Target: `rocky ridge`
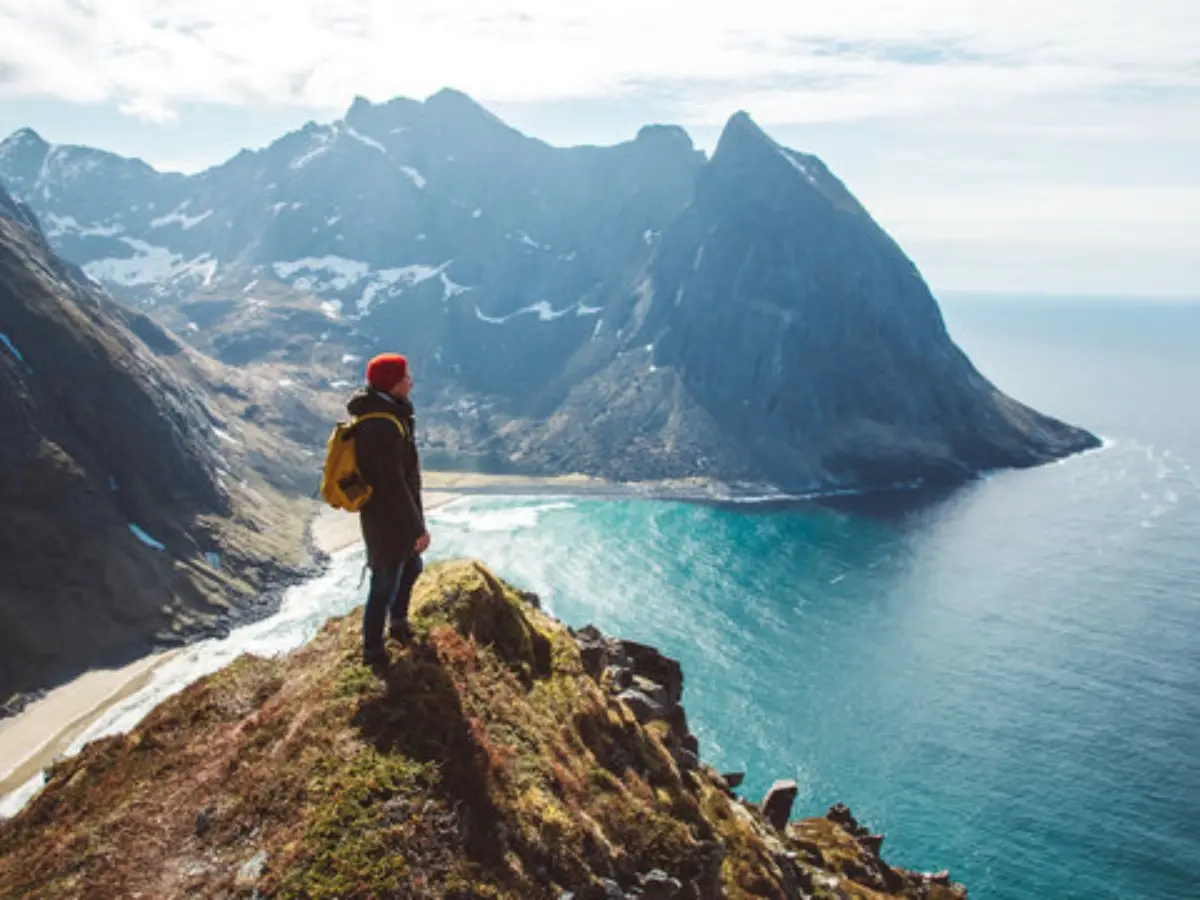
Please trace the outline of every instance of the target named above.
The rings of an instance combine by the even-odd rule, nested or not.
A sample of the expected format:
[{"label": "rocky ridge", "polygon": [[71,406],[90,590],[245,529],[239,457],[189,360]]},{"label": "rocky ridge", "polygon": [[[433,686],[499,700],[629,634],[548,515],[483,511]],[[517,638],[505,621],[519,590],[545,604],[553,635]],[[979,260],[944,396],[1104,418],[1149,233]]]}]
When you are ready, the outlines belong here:
[{"label": "rocky ridge", "polygon": [[702,762],[682,706],[683,676],[677,662],[644,645],[609,638],[592,627],[574,632],[541,612],[534,597],[512,589],[477,561],[454,561],[432,565],[418,583],[412,611],[416,637],[410,647],[392,646],[389,670],[381,678],[360,664],[358,614],[331,620],[309,644],[280,659],[242,658],[161,704],[131,733],[99,740],[50,770],[47,785],[16,818],[0,824],[0,892],[28,897],[339,897],[548,898],[552,900],[708,900],[713,897],[962,899],[967,892],[947,876],[890,867],[880,856],[881,836],[871,834],[841,805],[818,817],[791,819],[795,785],[778,784],[760,805],[736,796],[737,775],[721,775]]}]

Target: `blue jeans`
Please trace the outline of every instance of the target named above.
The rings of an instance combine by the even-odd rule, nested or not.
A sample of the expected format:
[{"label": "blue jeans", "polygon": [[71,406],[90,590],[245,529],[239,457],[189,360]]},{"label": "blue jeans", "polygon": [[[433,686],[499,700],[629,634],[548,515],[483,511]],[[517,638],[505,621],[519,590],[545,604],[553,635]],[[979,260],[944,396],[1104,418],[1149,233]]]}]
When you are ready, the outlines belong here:
[{"label": "blue jeans", "polygon": [[363,642],[366,649],[382,649],[385,624],[389,617],[394,628],[407,621],[409,605],[414,584],[423,570],[423,562],[420,556],[416,556],[395,567],[372,569],[370,587],[363,617]]}]

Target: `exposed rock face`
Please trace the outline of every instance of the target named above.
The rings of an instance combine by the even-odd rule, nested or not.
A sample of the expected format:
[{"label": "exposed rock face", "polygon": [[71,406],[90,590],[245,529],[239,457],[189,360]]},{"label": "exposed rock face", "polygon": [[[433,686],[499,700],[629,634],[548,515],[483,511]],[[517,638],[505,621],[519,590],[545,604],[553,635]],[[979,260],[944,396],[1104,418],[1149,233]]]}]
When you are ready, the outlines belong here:
[{"label": "exposed rock face", "polygon": [[648,290],[653,290],[637,340],[654,346],[653,363],[674,372],[685,390],[726,433],[739,436],[735,459],[745,461],[772,481],[797,486],[812,482],[881,487],[912,478],[952,482],[981,469],[1045,462],[1093,444],[1092,436],[1033,412],[1000,393],[978,373],[948,335],[936,303],[913,264],[819,159],[778,146],[743,113],[727,125],[711,162],[698,173],[693,203],[662,237],[662,249],[651,263]]},{"label": "exposed rock face", "polygon": [[[401,98],[378,106],[359,99],[335,124],[314,124],[194,177],[163,175],[138,162],[83,148],[51,146],[27,130],[0,144],[0,176],[46,220],[56,247],[96,278],[142,304],[197,346],[238,365],[267,359],[336,368],[355,381],[365,354],[399,345],[415,363],[429,459],[554,472],[579,471],[625,480],[701,477],[803,490],[960,480],[984,468],[1034,465],[1096,445],[1094,436],[1038,414],[997,391],[955,346],[917,269],[819,159],[778,146],[743,113],[733,116],[710,160],[678,128],[653,126],[617,146],[556,149],[511,129],[463,94],[444,90],[422,103]],[[309,387],[329,388],[326,376],[312,376]]]},{"label": "exposed rock face", "polygon": [[394,647],[383,679],[359,664],[359,614],[330,621],[310,644],[280,659],[242,658],[163,703],[131,733],[98,741],[51,769],[47,786],[16,818],[0,824],[0,895],[66,898],[266,896],[321,900],[381,897],[546,900],[716,900],[727,897],[806,898],[830,896],[959,900],[967,895],[958,884],[889,867],[832,818],[798,819],[785,833],[772,828],[757,810],[730,797],[715,770],[680,767],[671,749],[680,732],[657,720],[642,725],[615,694],[603,667],[585,666],[585,655],[602,644],[617,666],[654,660],[647,669],[670,670],[644,646],[632,653],[592,628],[575,635],[540,611],[478,562],[432,564],[417,584],[412,606],[415,642]]},{"label": "exposed rock face", "polygon": [[762,807],[764,816],[773,827],[780,830],[784,829],[790,819],[793,806],[799,791],[796,782],[791,780],[779,780],[774,783],[768,791],[763,801]]},{"label": "exposed rock face", "polygon": [[224,600],[217,600],[239,572],[254,543],[231,547],[221,526],[236,510],[219,477],[223,462],[215,435],[216,420],[195,377],[180,374],[169,360],[184,354],[184,346],[143,314],[126,309],[79,279],[77,271],[54,256],[29,211],[0,190],[0,481],[0,699],[161,642],[175,642],[216,625]]}]

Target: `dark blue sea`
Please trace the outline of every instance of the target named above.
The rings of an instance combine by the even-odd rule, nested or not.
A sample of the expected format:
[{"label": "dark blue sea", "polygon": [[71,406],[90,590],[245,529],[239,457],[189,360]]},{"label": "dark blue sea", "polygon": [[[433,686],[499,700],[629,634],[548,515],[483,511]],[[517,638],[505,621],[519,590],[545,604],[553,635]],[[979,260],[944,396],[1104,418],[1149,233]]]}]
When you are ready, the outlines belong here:
[{"label": "dark blue sea", "polygon": [[471,499],[439,514],[435,556],[470,553],[521,585],[537,591],[560,618],[657,645],[685,664],[685,703],[705,759],[721,769],[747,771],[746,794],[756,800],[775,778],[794,778],[801,786],[797,815],[819,814],[839,800],[885,837],[885,858],[906,867],[949,870],[976,898],[1200,898],[1200,304],[999,298],[942,301],[950,332],[986,375],[1021,401],[1095,431],[1107,441],[1106,449],[1035,470],[994,474],[944,496],[833,506],[723,508],[651,501]]}]

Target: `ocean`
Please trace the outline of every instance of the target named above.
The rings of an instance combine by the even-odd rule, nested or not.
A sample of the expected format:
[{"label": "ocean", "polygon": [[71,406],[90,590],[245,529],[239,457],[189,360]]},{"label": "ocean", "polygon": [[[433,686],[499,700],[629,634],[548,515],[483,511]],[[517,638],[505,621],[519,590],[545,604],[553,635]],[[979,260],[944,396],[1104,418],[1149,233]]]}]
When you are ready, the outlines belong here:
[{"label": "ocean", "polygon": [[[1036,470],[994,473],[945,495],[911,493],[830,503],[705,505],[655,501],[560,498],[470,498],[434,513],[432,558],[470,554],[528,590],[564,621],[651,643],[683,661],[684,701],[704,759],[723,771],[746,771],[745,795],[757,800],[775,778],[794,778],[801,786],[796,815],[821,814],[832,802],[846,802],[864,824],[885,834],[884,858],[911,868],[948,869],[976,898],[1200,898],[1200,416],[1200,304],[995,297],[943,300],[949,331],[987,376],[1016,398],[1102,435],[1105,448]],[[360,604],[360,550],[339,553],[326,576],[290,591],[278,616],[190,650],[160,670],[148,690],[110,711],[85,738],[132,726],[156,700],[245,650],[276,652],[306,640],[326,617]]]}]

